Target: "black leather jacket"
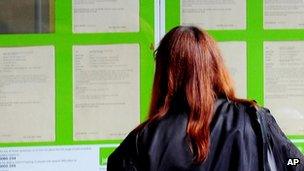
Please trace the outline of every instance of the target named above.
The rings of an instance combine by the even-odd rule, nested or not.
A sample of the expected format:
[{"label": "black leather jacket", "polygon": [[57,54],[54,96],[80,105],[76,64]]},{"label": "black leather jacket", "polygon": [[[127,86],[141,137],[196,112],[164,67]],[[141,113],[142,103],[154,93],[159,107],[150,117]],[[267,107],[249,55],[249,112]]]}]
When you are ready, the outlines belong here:
[{"label": "black leather jacket", "polygon": [[[132,131],[115,151],[111,155],[108,160],[107,171],[120,171],[125,170],[132,171],[215,171],[223,171],[227,170],[236,171],[249,171],[270,170],[265,155],[265,150],[267,145],[271,147],[276,166],[275,170],[282,171],[293,170],[304,171],[304,159],[303,155],[286,137],[280,129],[268,110],[263,108],[260,112],[264,116],[267,129],[270,134],[268,137],[271,143],[265,144],[255,108],[240,104],[239,105],[224,98],[218,99],[216,103],[214,116],[211,125],[211,134],[210,147],[207,159],[201,164],[193,164],[192,160],[193,156],[188,145],[189,140],[186,133],[187,119],[187,113],[173,111],[163,119],[148,125],[139,131]],[[300,164],[296,166],[287,166],[287,162],[289,158],[300,158]]]}]

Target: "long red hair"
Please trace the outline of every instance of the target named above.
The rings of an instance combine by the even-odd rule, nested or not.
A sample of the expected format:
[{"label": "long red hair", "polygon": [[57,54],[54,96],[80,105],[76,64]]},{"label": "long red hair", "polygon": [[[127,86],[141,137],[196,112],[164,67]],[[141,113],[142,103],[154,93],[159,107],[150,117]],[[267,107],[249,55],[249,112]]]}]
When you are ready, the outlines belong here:
[{"label": "long red hair", "polygon": [[[208,153],[210,137],[210,131],[209,126],[212,119],[213,112],[213,108],[216,98],[223,95],[232,101],[238,101],[252,103],[254,102],[238,99],[236,98],[234,88],[228,72],[224,64],[223,59],[217,46],[215,41],[205,32],[195,27],[185,26],[180,26],[174,28],[165,35],[156,51],[155,57],[156,65],[149,116],[146,123],[150,123],[160,119],[167,115],[171,108],[176,108],[185,109],[188,115],[187,134],[191,141],[190,146],[194,155],[194,162],[199,163],[203,162],[206,158]],[[173,104],[179,104],[178,106]]]}]

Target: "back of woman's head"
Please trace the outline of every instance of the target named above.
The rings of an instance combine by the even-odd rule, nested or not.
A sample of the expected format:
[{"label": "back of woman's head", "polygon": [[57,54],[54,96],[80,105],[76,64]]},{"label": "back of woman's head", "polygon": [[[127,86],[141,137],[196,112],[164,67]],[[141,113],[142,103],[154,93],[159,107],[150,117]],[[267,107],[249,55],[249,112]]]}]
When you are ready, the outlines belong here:
[{"label": "back of woman's head", "polygon": [[195,27],[184,26],[180,26],[173,29],[165,35],[156,51],[156,66],[150,110],[148,122],[152,122],[165,116],[171,108],[177,108],[186,110],[188,117],[187,133],[191,141],[190,145],[194,155],[194,161],[200,163],[207,157],[209,145],[210,134],[209,125],[212,118],[214,102],[217,97],[224,96],[232,100],[236,99],[232,84],[220,53],[214,40],[205,32]]}]

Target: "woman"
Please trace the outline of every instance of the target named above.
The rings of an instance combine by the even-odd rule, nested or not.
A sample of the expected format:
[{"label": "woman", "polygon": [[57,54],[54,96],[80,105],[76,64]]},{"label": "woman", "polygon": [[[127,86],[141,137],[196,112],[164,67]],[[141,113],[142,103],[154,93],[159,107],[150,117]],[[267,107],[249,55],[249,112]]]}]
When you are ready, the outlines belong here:
[{"label": "woman", "polygon": [[[171,30],[162,40],[156,52],[156,68],[150,110],[148,120],[133,130],[115,151],[111,155],[108,160],[108,171],[128,170],[147,171],[170,171],[193,170],[197,171],[208,170],[217,170],[221,171],[228,170],[236,171],[263,170],[303,170],[303,156],[281,131],[267,109],[261,108],[259,109],[254,101],[245,100],[237,98],[229,75],[217,46],[213,39],[206,33],[195,27],[180,26]],[[287,166],[288,158],[299,158],[301,164],[296,166]]]}]

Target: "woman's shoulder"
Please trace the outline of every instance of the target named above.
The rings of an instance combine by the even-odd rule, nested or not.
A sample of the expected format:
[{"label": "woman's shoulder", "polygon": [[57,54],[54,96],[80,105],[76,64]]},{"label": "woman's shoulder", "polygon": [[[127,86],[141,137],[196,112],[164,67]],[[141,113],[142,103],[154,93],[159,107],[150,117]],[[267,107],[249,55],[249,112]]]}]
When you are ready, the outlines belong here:
[{"label": "woman's shoulder", "polygon": [[245,126],[250,126],[250,125],[253,121],[257,121],[256,112],[257,112],[257,108],[250,103],[246,101],[236,101],[230,100],[227,98],[218,98],[216,102],[214,108],[214,113],[213,118],[211,124],[211,128],[216,124],[222,126],[226,126],[227,129],[239,129]]},{"label": "woman's shoulder", "polygon": [[183,113],[177,114],[172,113],[161,119],[150,123],[146,122],[141,125],[137,128],[130,132],[117,149],[113,152],[109,158],[108,163],[108,168],[113,168],[109,170],[119,170],[122,168],[115,168],[119,166],[126,165],[123,167],[135,167],[140,170],[156,170],[150,167],[158,166],[162,161],[162,157],[158,154],[162,154],[163,151],[171,151],[173,153],[178,151],[182,152],[185,147],[185,144],[181,144],[186,136],[187,115]]}]

